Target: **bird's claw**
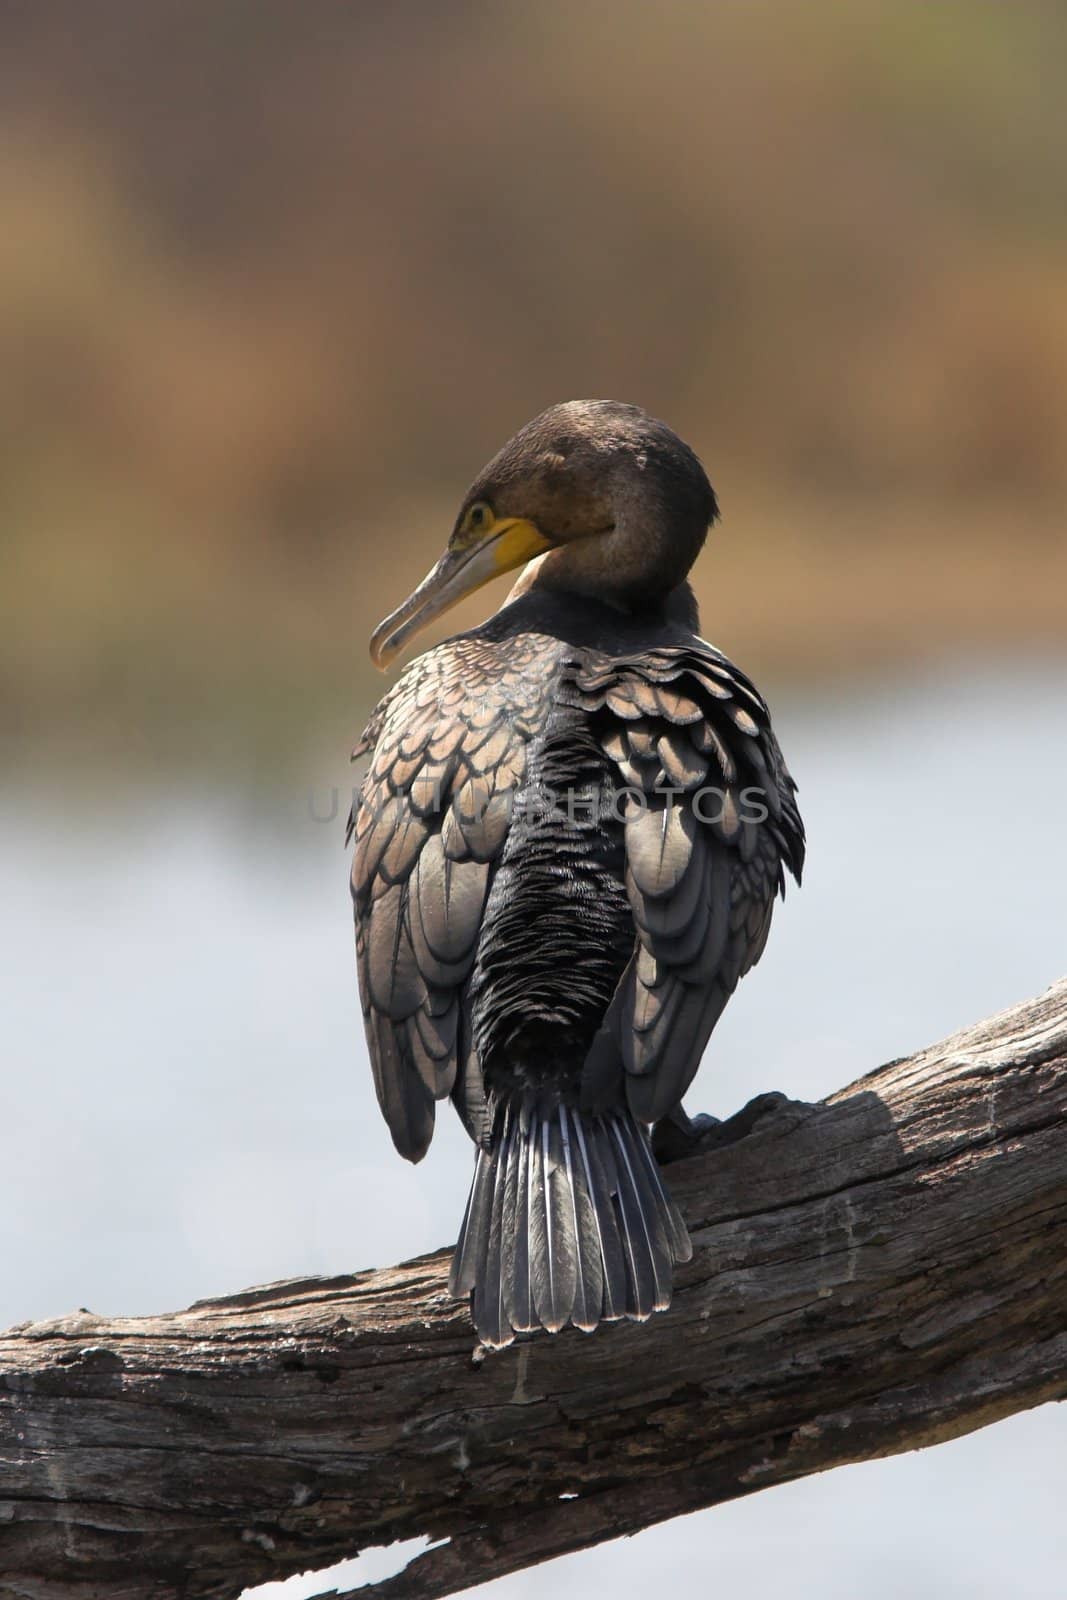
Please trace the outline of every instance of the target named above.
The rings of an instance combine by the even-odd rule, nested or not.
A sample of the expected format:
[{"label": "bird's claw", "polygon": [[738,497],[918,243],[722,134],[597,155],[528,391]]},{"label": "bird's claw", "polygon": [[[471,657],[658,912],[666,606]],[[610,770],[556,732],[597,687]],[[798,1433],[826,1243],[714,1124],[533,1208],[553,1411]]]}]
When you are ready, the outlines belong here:
[{"label": "bird's claw", "polygon": [[661,1165],[684,1159],[697,1153],[706,1137],[721,1123],[718,1119],[704,1112],[690,1118],[680,1104],[676,1109],[654,1125],[651,1137],[653,1152]]}]

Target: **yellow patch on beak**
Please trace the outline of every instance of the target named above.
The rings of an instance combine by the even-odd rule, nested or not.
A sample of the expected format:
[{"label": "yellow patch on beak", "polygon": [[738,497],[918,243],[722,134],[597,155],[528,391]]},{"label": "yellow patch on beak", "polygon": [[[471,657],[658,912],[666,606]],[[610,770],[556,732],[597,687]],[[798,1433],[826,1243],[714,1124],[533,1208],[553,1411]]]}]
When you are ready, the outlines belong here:
[{"label": "yellow patch on beak", "polygon": [[485,539],[492,549],[496,575],[502,575],[516,568],[551,548],[551,543],[540,532],[534,523],[522,519],[505,519],[491,528]]},{"label": "yellow patch on beak", "polygon": [[515,569],[553,546],[530,521],[519,518],[498,518],[471,538],[470,533],[456,538],[440,560],[409,598],[377,627],[370,642],[370,656],[375,665],[384,670],[412,637],[437,617],[493,579]]}]

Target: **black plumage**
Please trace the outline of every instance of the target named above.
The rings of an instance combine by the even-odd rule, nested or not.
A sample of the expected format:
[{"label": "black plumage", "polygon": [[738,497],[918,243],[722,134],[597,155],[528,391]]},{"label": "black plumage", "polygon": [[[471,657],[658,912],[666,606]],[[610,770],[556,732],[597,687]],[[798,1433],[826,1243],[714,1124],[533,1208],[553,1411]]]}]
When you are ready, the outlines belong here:
[{"label": "black plumage", "polygon": [[378,1098],[400,1154],[418,1161],[432,1138],[435,1102],[450,1095],[477,1149],[475,1173],[451,1273],[452,1292],[471,1295],[475,1327],[486,1344],[507,1344],[517,1332],[647,1316],[670,1303],[673,1268],[692,1248],[650,1149],[649,1126],[677,1112],[715,1023],[739,979],[761,955],[785,868],[799,878],[805,842],[794,793],[761,696],[739,670],[699,636],[687,574],[717,509],[699,461],[665,426],[632,407],[581,401],[546,412],[505,447],[467,494],[446,556],[410,600],[377,631],[372,653],[384,662],[422,622],[500,570],[534,560],[493,619],[419,657],[380,703],[357,750],[371,759],[351,825],[355,840],[352,874],[361,993]]}]

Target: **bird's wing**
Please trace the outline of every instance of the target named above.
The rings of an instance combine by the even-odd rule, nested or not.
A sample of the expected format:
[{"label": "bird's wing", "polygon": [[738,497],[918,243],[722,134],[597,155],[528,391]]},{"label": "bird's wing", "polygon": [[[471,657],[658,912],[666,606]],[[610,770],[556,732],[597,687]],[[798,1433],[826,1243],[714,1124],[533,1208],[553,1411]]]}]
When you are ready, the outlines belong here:
[{"label": "bird's wing", "polygon": [[[348,830],[355,843],[351,874],[360,987],[370,1056],[379,1103],[400,1154],[419,1161],[432,1138],[435,1100],[464,1089],[456,1084],[458,1059],[467,1053],[462,1037],[460,991],[472,968],[491,875],[507,835],[516,792],[524,776],[530,723],[525,702],[538,675],[522,673],[522,644],[511,642],[505,660],[492,642],[460,637],[416,660],[377,709],[356,751],[372,756]],[[464,1104],[469,1127],[485,1108]]]},{"label": "bird's wing", "polygon": [[695,1074],[708,1038],[739,978],[758,960],[766,942],[775,894],[784,891],[784,867],[800,880],[805,838],[791,780],[771,729],[767,706],[747,678],[714,648],[695,639],[691,647],[661,647],[625,658],[589,658],[573,672],[568,691],[587,712],[628,793],[622,793],[627,889],[636,927],[635,947],[586,1063],[586,1079],[593,1096],[624,1068],[627,1099],[636,1117],[648,1123],[665,1116],[678,1104]]}]

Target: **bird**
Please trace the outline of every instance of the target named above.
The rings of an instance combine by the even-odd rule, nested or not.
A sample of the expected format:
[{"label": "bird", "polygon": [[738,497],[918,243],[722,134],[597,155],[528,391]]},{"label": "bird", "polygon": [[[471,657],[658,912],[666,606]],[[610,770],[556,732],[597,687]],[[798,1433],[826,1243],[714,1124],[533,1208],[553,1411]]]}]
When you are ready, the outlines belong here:
[{"label": "bird", "polygon": [[370,659],[384,671],[428,623],[501,573],[520,573],[497,613],[414,659],[376,707],[353,755],[370,759],[349,819],[358,978],[370,1060],[379,1104],[399,1155],[418,1163],[431,1143],[437,1102],[449,1097],[475,1147],[473,1179],[449,1274],[450,1293],[468,1301],[480,1344],[496,1350],[523,1334],[646,1319],[670,1306],[675,1267],[692,1257],[691,1240],[654,1153],[652,1134],[673,1131],[687,1150],[710,1119],[689,1119],[682,1105],[714,1027],[739,980],[760,958],[787,871],[800,883],[806,841],[795,793],[762,696],[740,669],[703,638],[689,574],[718,515],[718,501],[697,454],[665,423],[629,403],[590,399],[553,405],[519,430],[481,471],[464,496],[443,556],[408,598],[372,634]]}]

